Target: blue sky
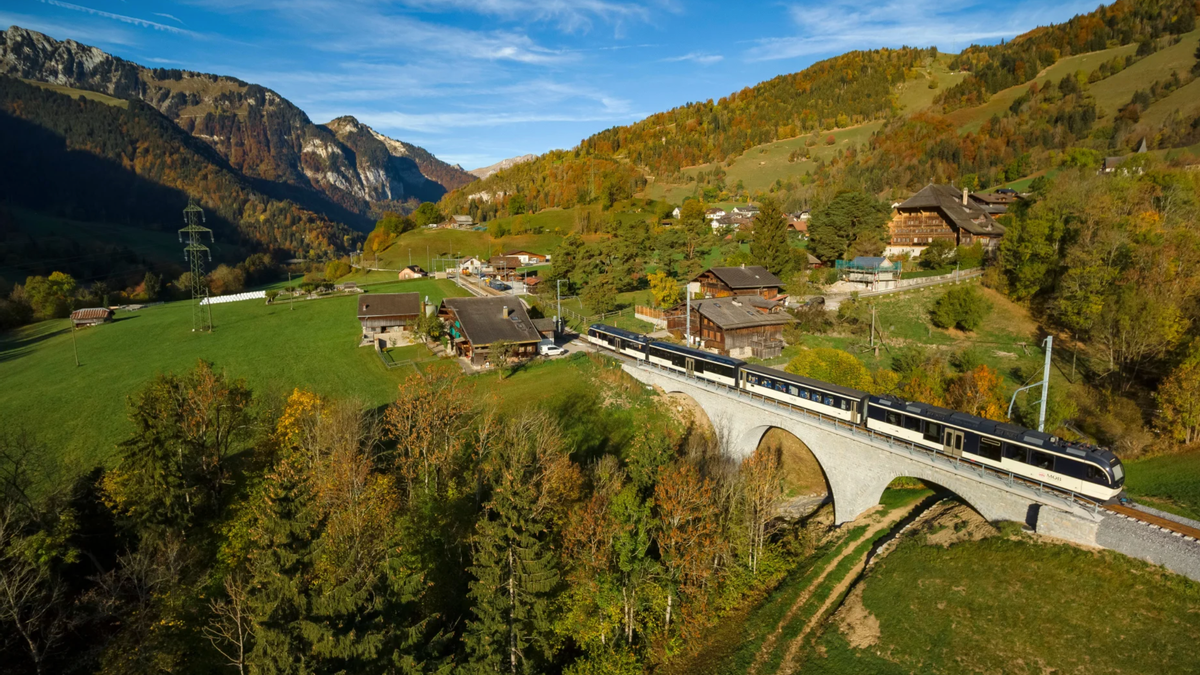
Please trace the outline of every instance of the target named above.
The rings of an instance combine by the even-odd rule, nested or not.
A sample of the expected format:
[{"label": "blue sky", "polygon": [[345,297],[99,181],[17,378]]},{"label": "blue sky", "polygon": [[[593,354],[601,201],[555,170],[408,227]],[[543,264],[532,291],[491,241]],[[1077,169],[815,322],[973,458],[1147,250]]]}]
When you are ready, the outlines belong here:
[{"label": "blue sky", "polygon": [[952,3],[930,0],[743,2],[660,0],[268,0],[5,0],[0,8],[0,26],[19,25],[62,39],[75,39],[148,66],[174,67],[231,75],[272,88],[305,110],[318,124],[348,113],[390,136],[421,145],[443,159],[471,169],[516,155],[571,147],[591,133],[691,101],[715,98],[848,50],[909,44],[957,51],[970,43],[989,43],[1096,8],[1096,1],[1068,0],[1055,4],[1026,0],[1003,3]]}]

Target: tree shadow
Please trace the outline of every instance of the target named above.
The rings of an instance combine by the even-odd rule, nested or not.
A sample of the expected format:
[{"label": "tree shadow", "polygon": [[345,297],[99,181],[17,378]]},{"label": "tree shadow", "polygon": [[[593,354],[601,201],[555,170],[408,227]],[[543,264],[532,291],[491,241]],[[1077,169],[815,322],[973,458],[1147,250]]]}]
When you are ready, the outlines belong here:
[{"label": "tree shadow", "polygon": [[38,344],[55,336],[68,332],[69,328],[55,329],[28,336],[18,336],[14,332],[0,333],[0,363],[20,358],[33,352]]}]

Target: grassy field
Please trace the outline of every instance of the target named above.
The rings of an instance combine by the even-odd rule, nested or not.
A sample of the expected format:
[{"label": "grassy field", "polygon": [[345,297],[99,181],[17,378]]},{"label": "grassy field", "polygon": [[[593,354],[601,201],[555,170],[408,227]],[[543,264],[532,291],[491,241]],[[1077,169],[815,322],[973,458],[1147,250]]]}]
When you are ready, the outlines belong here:
[{"label": "grassy field", "polygon": [[[985,103],[979,106],[957,109],[946,116],[959,127],[960,132],[977,132],[983,122],[995,115],[1003,116],[1013,102],[1028,90],[1029,82],[1002,90],[996,93]],[[1089,73],[1102,63],[1118,56],[1123,57],[1136,51],[1136,45],[1131,44],[1115,48],[1075,55],[1061,59],[1041,72],[1036,79],[1040,83],[1047,81],[1056,83],[1067,75],[1082,71]],[[1095,95],[1095,88],[1113,78],[1092,84],[1092,91]],[[1117,75],[1137,70],[1139,63]],[[1124,94],[1126,103],[1134,90],[1130,89]]]},{"label": "grassy field", "polygon": [[1200,110],[1200,78],[1181,87],[1169,96],[1154,103],[1141,114],[1140,124],[1155,128],[1159,127],[1178,111],[1184,118],[1193,118]]},{"label": "grassy field", "polygon": [[[457,258],[478,257],[485,259],[513,250],[523,249],[538,253],[551,253],[566,235],[557,233],[513,235],[495,239],[486,231],[442,229],[419,229],[401,235],[386,249],[378,254],[378,266],[390,269],[399,269],[411,264],[419,265],[428,271],[433,271],[432,258],[452,256]],[[364,252],[364,257],[367,264],[375,267],[375,258],[372,254]],[[560,214],[571,212],[555,211]]]},{"label": "grassy field", "polygon": [[[266,305],[254,300],[213,306],[214,333],[191,334],[191,304],[179,301],[130,313],[118,313],[115,323],[79,331],[75,334],[81,366],[76,368],[67,320],[44,321],[0,336],[0,426],[29,428],[70,466],[82,469],[107,460],[115,443],[127,433],[126,397],[158,373],[187,370],[199,359],[210,360],[234,377],[245,378],[258,395],[286,394],[296,387],[306,387],[326,395],[358,399],[372,406],[393,399],[396,385],[411,373],[411,368],[386,370],[372,348],[358,348],[359,328],[355,315],[356,295],[285,304]],[[447,281],[419,280],[378,286],[374,292],[416,291],[438,303],[442,297],[465,293]]]},{"label": "grassy field", "polygon": [[25,80],[21,80],[26,83],[75,98],[82,96],[87,99],[108,105],[123,108],[128,108],[128,100],[116,98],[98,92],[83,90],[56,84],[48,83],[32,80]]},{"label": "grassy field", "polygon": [[[752,147],[735,159],[732,165],[725,168],[726,173],[725,184],[731,188],[740,180],[749,192],[766,190],[778,180],[783,180],[804,175],[808,171],[815,169],[817,158],[831,159],[837,151],[863,144],[882,126],[883,122],[877,121],[853,127],[820,133],[818,143],[809,148],[812,159],[788,162],[788,154],[797,149],[803,149],[811,136],[807,135]],[[675,184],[656,182],[647,187],[647,196],[677,204],[696,193],[697,183]],[[681,172],[686,175],[695,175],[702,171],[710,171],[715,165],[711,163],[685,169]],[[826,145],[826,138],[831,135],[836,139],[833,145]]]},{"label": "grassy field", "polygon": [[[1194,54],[1200,41],[1200,31],[1194,31],[1182,36],[1182,40],[1177,44],[1160,50],[1144,58],[1118,73],[1091,85],[1090,92],[1096,100],[1098,111],[1103,115],[1114,115],[1120,107],[1128,103],[1134,92],[1140,89],[1148,89],[1154,81],[1169,78],[1172,72],[1179,71],[1182,77],[1196,61]],[[1150,111],[1157,105],[1168,102],[1164,100],[1151,106]]]},{"label": "grassy field", "polygon": [[[897,101],[903,113],[911,114],[929,107],[933,104],[934,98],[948,88],[962,81],[968,73],[961,71],[952,72],[945,66],[952,57],[944,54],[927,68],[916,70],[917,77],[909,80],[898,86]],[[931,78],[936,78],[937,88],[930,89],[929,85]]]},{"label": "grassy field", "polygon": [[1125,463],[1127,475],[1126,487],[1131,496],[1151,506],[1187,517],[1200,520],[1200,483],[1197,479],[1200,474],[1200,451],[1185,454],[1169,455],[1133,461]]},{"label": "grassy field", "polygon": [[1200,671],[1200,652],[1194,648],[1200,638],[1200,584],[1117,554],[1038,542],[1016,534],[956,543],[944,549],[909,536],[874,568],[863,584],[862,602],[867,614],[856,623],[860,626],[878,622],[873,644],[851,647],[844,628],[830,624],[803,665],[803,672],[834,675],[912,673],[1179,673]]}]

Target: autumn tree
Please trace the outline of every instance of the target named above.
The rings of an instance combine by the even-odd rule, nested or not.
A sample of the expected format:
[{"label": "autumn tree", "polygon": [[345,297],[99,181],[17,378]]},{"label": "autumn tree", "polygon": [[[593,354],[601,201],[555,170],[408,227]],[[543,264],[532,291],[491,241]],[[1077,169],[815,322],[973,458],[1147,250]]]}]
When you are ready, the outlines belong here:
[{"label": "autumn tree", "polygon": [[771,528],[771,524],[775,522],[777,506],[783,495],[783,476],[780,464],[779,449],[763,445],[742,461],[740,472],[741,486],[740,495],[743,501],[748,543],[748,564],[752,573],[757,574]]},{"label": "autumn tree", "polygon": [[446,218],[439,209],[437,205],[430,202],[424,202],[412,213],[412,219],[417,227],[425,227],[429,225],[443,222]]},{"label": "autumn tree", "polygon": [[750,246],[750,254],[756,264],[763,266],[775,275],[784,275],[792,266],[793,259],[787,233],[787,222],[776,200],[768,198],[761,203],[760,210],[754,221],[753,237]]},{"label": "autumn tree", "polygon": [[647,275],[650,288],[656,307],[663,308],[671,308],[679,304],[682,298],[682,292],[677,282],[664,271],[660,270]]},{"label": "autumn tree", "polygon": [[553,598],[561,581],[559,564],[553,548],[553,522],[564,515],[564,507],[573,500],[580,487],[581,477],[567,455],[559,428],[546,413],[528,413],[508,423],[493,444],[483,464],[491,494],[476,524],[470,573],[474,577],[469,592],[474,618],[467,622],[465,641],[472,672],[538,672],[553,654]]},{"label": "autumn tree", "polygon": [[222,493],[230,482],[230,458],[242,448],[250,433],[252,394],[242,380],[233,380],[201,360],[194,369],[182,375],[159,375],[129,400],[132,435],[118,445],[117,465],[104,478],[105,500],[115,512],[130,519],[139,531],[145,534],[187,530],[198,517],[211,515],[219,505]]},{"label": "autumn tree", "polygon": [[386,437],[395,442],[394,449],[382,453],[381,458],[404,482],[411,496],[418,488],[428,493],[446,488],[445,481],[466,441],[466,432],[476,413],[474,388],[466,385],[457,370],[431,369],[427,375],[413,374],[400,385],[398,398],[387,408],[385,420]]},{"label": "autumn tree", "polygon": [[787,372],[843,386],[865,390],[871,390],[874,383],[870,370],[853,355],[841,350],[829,348],[803,349],[784,367]]},{"label": "autumn tree", "polygon": [[77,286],[75,279],[69,275],[62,272],[54,272],[47,277],[33,276],[27,278],[24,288],[24,293],[38,318],[56,318],[66,316],[71,310],[72,302]]},{"label": "autumn tree", "polygon": [[714,571],[714,561],[719,543],[719,530],[713,483],[701,474],[690,461],[678,461],[663,472],[654,490],[655,514],[658,520],[656,538],[667,585],[667,599],[663,617],[663,631],[670,630],[673,615],[681,611],[677,604],[685,598],[694,599],[702,607],[704,601],[701,592]]},{"label": "autumn tree", "polygon": [[242,270],[222,264],[208,275],[208,287],[211,293],[216,296],[241,292],[245,285],[245,275]]},{"label": "autumn tree", "polygon": [[949,385],[946,396],[948,406],[956,410],[972,415],[998,421],[1007,421],[1006,404],[1004,395],[1002,378],[998,372],[986,365],[980,365],[975,368],[962,374]]},{"label": "autumn tree", "polygon": [[1187,445],[1200,439],[1200,345],[1193,345],[1189,355],[1163,382],[1156,395],[1162,409],[1162,425],[1174,438]]}]

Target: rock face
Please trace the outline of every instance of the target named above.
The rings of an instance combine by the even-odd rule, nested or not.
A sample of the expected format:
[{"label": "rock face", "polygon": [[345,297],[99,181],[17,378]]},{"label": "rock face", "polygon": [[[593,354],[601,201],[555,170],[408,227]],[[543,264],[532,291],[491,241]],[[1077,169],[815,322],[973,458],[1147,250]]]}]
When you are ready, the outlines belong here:
[{"label": "rock face", "polygon": [[531,154],[527,154],[517,157],[506,159],[489,166],[471,170],[469,173],[480,179],[484,179],[498,171],[506,169],[516,165],[534,160],[538,156]]},{"label": "rock face", "polygon": [[447,191],[475,180],[472,176],[443,162],[421,148],[387,138],[349,118],[340,118],[325,126],[314,124],[303,111],[274,91],[230,77],[173,69],[149,69],[72,40],[59,41],[39,33],[15,26],[0,33],[0,74],[103,93],[119,98],[141,100],[151,105],[185,130],[208,143],[236,169],[250,177],[281,184],[294,188],[315,191],[320,197],[361,216],[408,199],[435,200]]}]

